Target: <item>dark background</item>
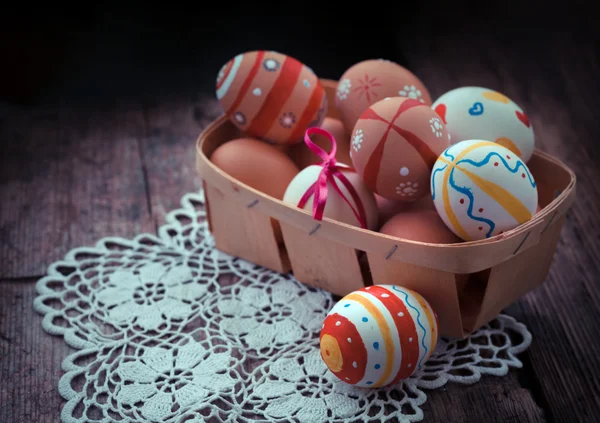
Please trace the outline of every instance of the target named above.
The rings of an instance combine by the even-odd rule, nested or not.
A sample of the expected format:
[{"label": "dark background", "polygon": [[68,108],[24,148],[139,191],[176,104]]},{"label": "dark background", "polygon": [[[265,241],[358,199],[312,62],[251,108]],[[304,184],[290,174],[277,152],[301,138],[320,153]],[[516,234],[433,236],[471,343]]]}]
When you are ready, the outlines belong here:
[{"label": "dark background", "polygon": [[200,188],[195,168],[194,141],[219,112],[213,88],[218,69],[235,54],[252,49],[273,49],[295,57],[313,68],[320,77],[338,79],[349,66],[364,59],[382,57],[401,63],[422,78],[433,97],[458,86],[478,85],[503,92],[526,110],[536,132],[536,146],[567,164],[577,175],[577,200],[567,216],[547,282],[515,303],[507,313],[528,326],[535,337],[529,350],[519,355],[525,366],[501,378],[487,377],[469,387],[451,383],[430,396],[423,408],[427,422],[596,422],[600,413],[600,284],[600,201],[599,96],[598,15],[593,1],[441,1],[411,0],[311,3],[296,0],[267,8],[252,2],[194,3],[188,6],[166,2],[139,5],[78,3],[68,6],[48,2],[40,6],[20,0],[0,7],[0,282],[0,422],[56,422],[63,403],[56,389],[64,357],[73,352],[61,338],[45,334],[31,305],[36,297],[35,283],[47,272],[47,265],[62,258],[73,247],[90,246],[109,234],[129,239],[140,233],[156,233],[169,211],[180,207],[181,195]]},{"label": "dark background", "polygon": [[380,2],[363,0],[355,2],[294,2],[260,6],[253,2],[195,2],[188,5],[160,2],[126,6],[118,4],[56,6],[27,4],[3,10],[0,19],[0,55],[2,66],[0,82],[0,101],[21,105],[61,102],[65,103],[114,101],[129,96],[156,96],[164,93],[187,92],[213,93],[214,81],[220,66],[237,53],[255,49],[272,49],[291,55],[310,66],[322,78],[337,78],[352,64],[365,59],[383,57],[409,67],[400,45],[410,45],[412,39],[426,39],[434,35],[455,38],[492,36],[507,46],[526,43],[543,44],[544,39],[565,32],[577,42],[597,42],[597,36],[592,32],[594,13],[585,2],[560,2],[556,5],[540,1],[502,2],[486,1],[408,1]]}]

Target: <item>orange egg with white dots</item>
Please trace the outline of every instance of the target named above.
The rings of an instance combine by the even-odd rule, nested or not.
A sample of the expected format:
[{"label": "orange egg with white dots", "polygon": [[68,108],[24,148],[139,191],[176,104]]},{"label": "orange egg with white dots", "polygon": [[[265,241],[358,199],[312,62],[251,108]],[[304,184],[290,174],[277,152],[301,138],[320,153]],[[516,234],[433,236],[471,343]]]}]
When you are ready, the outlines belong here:
[{"label": "orange egg with white dots", "polygon": [[230,118],[231,122],[246,134],[276,144],[294,144],[301,141],[307,128],[321,125],[327,111],[327,97],[320,81],[311,69],[294,58],[277,52],[260,50],[247,52],[236,56],[226,63],[218,73],[216,84],[216,95],[226,115]]},{"label": "orange egg with white dots", "polygon": [[330,371],[344,382],[361,387],[379,387],[397,383],[409,377],[431,357],[438,341],[439,333],[437,316],[426,299],[417,292],[395,285],[372,285],[351,293],[341,299],[326,316],[320,335],[320,348],[321,356]]}]

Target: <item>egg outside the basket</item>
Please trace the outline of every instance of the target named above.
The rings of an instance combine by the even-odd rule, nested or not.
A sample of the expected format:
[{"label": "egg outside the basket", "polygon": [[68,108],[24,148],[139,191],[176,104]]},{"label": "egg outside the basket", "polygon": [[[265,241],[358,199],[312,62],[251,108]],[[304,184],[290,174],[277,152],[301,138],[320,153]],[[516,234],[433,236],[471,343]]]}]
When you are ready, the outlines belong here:
[{"label": "egg outside the basket", "polygon": [[345,296],[333,307],[326,317],[320,333],[320,347],[321,357],[331,372],[342,381],[360,387],[381,387],[397,383],[418,371],[431,356],[439,339],[439,329],[437,315],[423,296],[412,290],[396,285],[374,285],[360,289]]}]

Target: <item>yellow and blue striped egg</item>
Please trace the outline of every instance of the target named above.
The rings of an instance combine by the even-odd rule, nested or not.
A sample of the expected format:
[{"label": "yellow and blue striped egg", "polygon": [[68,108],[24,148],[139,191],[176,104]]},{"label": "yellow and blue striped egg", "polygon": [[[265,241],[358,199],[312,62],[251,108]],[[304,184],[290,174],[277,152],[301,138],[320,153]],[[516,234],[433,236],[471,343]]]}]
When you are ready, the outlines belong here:
[{"label": "yellow and blue striped egg", "polygon": [[451,146],[440,155],[433,168],[431,176],[431,191],[434,205],[443,221],[457,236],[466,241],[486,239],[512,229],[530,220],[535,213],[538,202],[537,184],[527,165],[514,152],[494,142],[478,140],[465,140]]},{"label": "yellow and blue striped egg", "polygon": [[344,382],[360,387],[378,387],[394,384],[409,377],[423,365],[435,349],[439,335],[437,316],[426,299],[416,292],[397,285],[372,285],[351,293],[341,299],[331,310],[326,317],[320,335],[320,348],[321,356],[330,371]]}]

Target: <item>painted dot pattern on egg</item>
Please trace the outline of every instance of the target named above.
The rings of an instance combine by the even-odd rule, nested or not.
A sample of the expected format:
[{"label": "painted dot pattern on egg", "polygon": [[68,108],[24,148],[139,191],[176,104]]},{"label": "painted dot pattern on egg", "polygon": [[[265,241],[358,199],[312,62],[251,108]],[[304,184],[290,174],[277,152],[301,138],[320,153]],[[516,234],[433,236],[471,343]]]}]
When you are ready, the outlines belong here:
[{"label": "painted dot pattern on egg", "polygon": [[338,86],[336,92],[336,96],[339,101],[342,101],[347,99],[349,94],[352,87],[352,83],[351,83],[350,79],[344,78],[338,84]]},{"label": "painted dot pattern on egg", "polygon": [[270,72],[274,72],[280,68],[280,63],[276,59],[272,59],[271,58],[264,60],[263,65],[266,70]]},{"label": "painted dot pattern on egg", "polygon": [[[451,144],[447,139],[447,131],[442,121],[430,107],[414,99],[398,97],[375,103],[361,114],[352,133],[353,149],[351,156],[352,164],[371,190],[382,197],[395,201],[413,201],[429,194],[429,177],[431,169],[440,153]],[[391,158],[401,158],[401,163]],[[360,137],[360,145],[356,142]]]},{"label": "painted dot pattern on egg", "polygon": [[291,128],[296,121],[296,118],[294,114],[290,112],[285,112],[287,113],[283,113],[279,119],[279,121],[280,125],[286,128]]},{"label": "painted dot pattern on egg", "polygon": [[[425,299],[416,292],[398,286],[386,285],[374,285],[354,292],[341,299],[332,309],[326,317],[320,336],[321,342],[321,356],[330,370],[343,381],[358,386],[367,387],[379,387],[395,383],[408,377],[428,359],[435,348],[438,338],[438,326],[437,317]],[[416,338],[420,342],[412,342]]]},{"label": "painted dot pattern on egg", "polygon": [[408,182],[403,182],[399,184],[396,188],[396,193],[401,196],[404,197],[411,197],[415,195],[419,191],[418,188],[419,184],[417,182],[407,181]]},{"label": "painted dot pattern on egg", "polygon": [[327,98],[322,85],[315,74],[306,66],[294,58],[273,51],[253,51],[238,55],[225,64],[218,73],[216,88],[217,98],[225,112],[232,122],[250,136],[267,140],[277,144],[281,144],[301,142],[307,127],[320,125],[326,114]]},{"label": "painted dot pattern on egg", "polygon": [[425,99],[423,97],[423,93],[418,88],[413,85],[405,85],[402,89],[398,91],[398,95],[402,97],[406,97],[420,101],[421,103],[425,103]]},{"label": "painted dot pattern on egg", "polygon": [[242,113],[238,111],[234,113],[233,117],[237,123],[238,122],[241,125],[245,125],[246,123],[246,119],[243,113]]},{"label": "painted dot pattern on egg", "polygon": [[[364,133],[361,129],[357,129],[354,133],[351,146],[352,146],[352,150],[357,151],[359,151],[363,142]],[[349,152],[352,154],[352,151]]]},{"label": "painted dot pattern on egg", "polygon": [[431,176],[432,196],[434,204],[443,221],[458,236],[466,241],[488,238],[504,231],[512,229],[530,220],[535,213],[538,201],[537,185],[527,166],[521,159],[511,156],[506,148],[490,141],[471,140],[455,144],[442,153],[435,165]]}]

